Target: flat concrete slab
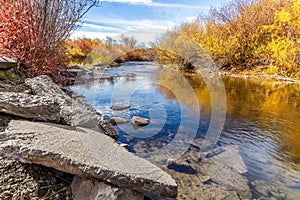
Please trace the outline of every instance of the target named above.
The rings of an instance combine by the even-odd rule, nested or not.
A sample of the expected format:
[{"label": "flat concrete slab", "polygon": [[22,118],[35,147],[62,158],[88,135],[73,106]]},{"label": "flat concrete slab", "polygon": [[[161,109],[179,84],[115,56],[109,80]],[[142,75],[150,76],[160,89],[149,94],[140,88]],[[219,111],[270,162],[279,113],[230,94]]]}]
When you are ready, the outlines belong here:
[{"label": "flat concrete slab", "polygon": [[122,148],[112,139],[105,135],[90,129],[73,127],[53,124],[12,120],[6,130],[4,141],[0,143],[0,156],[13,158],[22,162],[40,164],[83,177],[92,177],[104,182],[109,183],[124,188],[129,188],[137,191],[160,196],[173,197],[177,197],[177,185],[171,176],[156,166],[149,162],[128,152]]}]

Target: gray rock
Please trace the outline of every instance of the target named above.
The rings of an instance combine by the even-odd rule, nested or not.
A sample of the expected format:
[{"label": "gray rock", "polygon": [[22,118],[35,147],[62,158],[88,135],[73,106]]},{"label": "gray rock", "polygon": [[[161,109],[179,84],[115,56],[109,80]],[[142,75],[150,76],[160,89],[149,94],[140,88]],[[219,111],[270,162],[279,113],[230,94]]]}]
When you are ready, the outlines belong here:
[{"label": "gray rock", "polygon": [[5,132],[6,136],[5,140],[0,143],[0,156],[12,158],[22,162],[39,164],[54,168],[61,171],[81,176],[92,177],[119,187],[129,188],[138,191],[161,196],[176,197],[177,193],[177,185],[170,175],[151,163],[128,152],[122,148],[110,138],[98,132],[84,128],[77,128],[67,126],[43,123],[38,123],[23,121],[11,121]]},{"label": "gray rock", "polygon": [[129,106],[115,105],[114,105],[110,107],[112,110],[117,110],[118,111],[125,110],[131,107]]},{"label": "gray rock", "polygon": [[0,69],[5,69],[17,67],[17,62],[14,60],[10,58],[6,57],[0,57]]},{"label": "gray rock", "polygon": [[118,117],[111,117],[109,122],[114,126],[115,125],[125,124],[130,122],[130,121],[124,118]]},{"label": "gray rock", "polygon": [[[40,76],[30,79],[26,79],[25,84],[31,88],[33,94],[37,96],[42,96],[51,100],[57,104],[60,111],[59,114],[62,121],[69,125],[74,126],[80,126],[84,127],[93,128],[97,126],[98,120],[98,116],[96,110],[89,104],[85,100],[82,96],[78,96],[74,95],[73,98],[69,96],[57,85],[47,76]],[[51,110],[45,110],[44,115],[52,114]]]},{"label": "gray rock", "polygon": [[117,139],[119,136],[118,132],[116,130],[111,124],[112,123],[110,123],[104,119],[104,117],[99,115],[98,118],[98,124],[100,128],[104,133],[112,138]]},{"label": "gray rock", "polygon": [[78,78],[82,76],[88,75],[92,75],[94,70],[94,67],[90,67],[90,68],[84,66],[80,66],[74,65],[76,66],[70,66],[65,70],[72,74]]},{"label": "gray rock", "polygon": [[123,188],[119,188],[111,185],[106,184],[95,179],[89,179],[76,176],[75,176],[72,182],[71,187],[72,192],[74,200],[128,200],[142,200],[145,198],[142,194],[132,190]]},{"label": "gray rock", "polygon": [[89,128],[95,130],[99,130],[105,134],[110,136],[113,138],[117,138],[119,133],[105,120],[101,118],[97,112],[82,96],[74,95],[72,97],[68,95],[47,76],[39,76],[31,79],[26,79],[25,83],[29,90],[17,93],[7,92],[0,92],[0,112],[22,117],[27,119],[31,119],[40,121],[60,123],[69,125]]},{"label": "gray rock", "polygon": [[60,122],[60,113],[59,115],[60,110],[57,102],[53,98],[49,98],[45,96],[39,96],[23,93],[4,92],[0,92],[0,112],[18,116],[25,118],[33,119],[43,121],[56,122]]},{"label": "gray rock", "polygon": [[150,120],[148,119],[135,116],[133,116],[131,121],[133,125],[140,126],[145,126],[150,124]]}]

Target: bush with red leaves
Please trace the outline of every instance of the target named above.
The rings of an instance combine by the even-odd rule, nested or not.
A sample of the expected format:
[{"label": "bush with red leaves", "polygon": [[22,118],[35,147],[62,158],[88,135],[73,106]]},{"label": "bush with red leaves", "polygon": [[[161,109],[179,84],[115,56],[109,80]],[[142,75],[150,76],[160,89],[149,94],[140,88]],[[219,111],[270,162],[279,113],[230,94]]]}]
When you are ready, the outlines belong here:
[{"label": "bush with red leaves", "polygon": [[41,74],[50,74],[57,71],[65,66],[66,62],[64,54],[64,49],[61,44],[54,44],[48,41],[42,29],[42,18],[35,12],[38,8],[34,1],[22,0],[0,0],[0,56],[5,56],[16,59],[18,63],[18,71],[29,77],[32,77]]}]

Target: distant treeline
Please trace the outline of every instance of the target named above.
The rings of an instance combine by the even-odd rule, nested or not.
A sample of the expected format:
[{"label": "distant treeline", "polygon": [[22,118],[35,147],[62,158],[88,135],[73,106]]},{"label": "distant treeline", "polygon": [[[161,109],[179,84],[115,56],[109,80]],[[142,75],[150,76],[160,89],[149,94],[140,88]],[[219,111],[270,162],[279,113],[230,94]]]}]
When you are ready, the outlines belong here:
[{"label": "distant treeline", "polygon": [[122,34],[120,38],[122,39],[118,42],[110,37],[106,37],[106,40],[84,38],[73,39],[69,39],[64,42],[64,46],[66,50],[68,56],[68,60],[70,65],[77,65],[75,64],[84,65],[89,65],[97,63],[102,64],[110,64],[116,59],[127,52],[132,50],[136,48],[142,47],[138,45],[138,41],[133,36],[129,37]]}]

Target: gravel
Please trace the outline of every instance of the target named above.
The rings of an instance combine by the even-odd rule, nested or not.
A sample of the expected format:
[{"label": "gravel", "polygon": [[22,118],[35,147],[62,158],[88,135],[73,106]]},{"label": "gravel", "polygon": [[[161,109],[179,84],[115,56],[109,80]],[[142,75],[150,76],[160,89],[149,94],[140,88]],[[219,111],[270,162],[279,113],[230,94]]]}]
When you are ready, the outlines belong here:
[{"label": "gravel", "polygon": [[57,200],[64,199],[68,200],[72,198],[70,187],[70,185],[73,179],[73,175],[64,173],[53,169],[37,165],[26,164],[11,160],[3,159],[5,158],[0,157],[0,200],[21,199],[59,199]]}]

